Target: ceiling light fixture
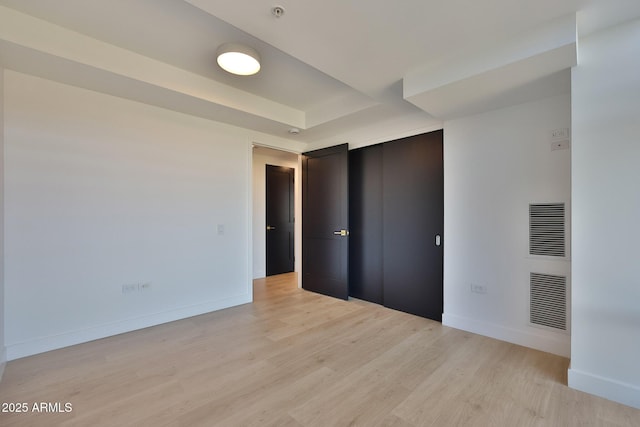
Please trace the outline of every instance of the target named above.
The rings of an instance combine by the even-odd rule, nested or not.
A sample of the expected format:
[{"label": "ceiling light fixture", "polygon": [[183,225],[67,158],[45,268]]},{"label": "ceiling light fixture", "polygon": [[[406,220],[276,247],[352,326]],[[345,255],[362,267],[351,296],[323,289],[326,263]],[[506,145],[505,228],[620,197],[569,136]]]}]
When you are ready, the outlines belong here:
[{"label": "ceiling light fixture", "polygon": [[225,43],[218,48],[217,53],[217,62],[220,67],[226,71],[233,74],[245,76],[256,74],[260,69],[260,57],[257,51],[251,47],[236,43]]}]

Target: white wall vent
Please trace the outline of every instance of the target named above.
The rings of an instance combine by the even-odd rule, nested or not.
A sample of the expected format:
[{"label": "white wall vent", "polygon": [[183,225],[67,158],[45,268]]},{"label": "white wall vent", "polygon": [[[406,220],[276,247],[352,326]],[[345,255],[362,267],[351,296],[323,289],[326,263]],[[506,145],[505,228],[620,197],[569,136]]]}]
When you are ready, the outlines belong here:
[{"label": "white wall vent", "polygon": [[534,255],[561,257],[565,256],[565,203],[542,203],[542,204],[529,204],[529,254]]},{"label": "white wall vent", "polygon": [[567,331],[567,278],[563,276],[535,273],[530,273],[530,323],[536,325]]}]

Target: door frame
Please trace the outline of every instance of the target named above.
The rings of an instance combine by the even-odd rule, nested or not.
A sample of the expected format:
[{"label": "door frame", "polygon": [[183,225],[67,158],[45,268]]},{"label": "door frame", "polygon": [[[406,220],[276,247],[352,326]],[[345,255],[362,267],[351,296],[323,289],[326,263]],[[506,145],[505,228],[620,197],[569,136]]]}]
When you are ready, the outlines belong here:
[{"label": "door frame", "polygon": [[301,287],[302,233],[302,155],[298,152],[255,142],[250,147],[251,195],[249,196],[251,216],[250,220],[251,230],[250,234],[251,246],[251,253],[249,266],[251,279],[261,278],[266,276],[266,193],[265,164],[279,166],[290,167],[294,169],[294,209],[295,213],[294,236],[294,253],[295,259],[294,270],[297,274],[298,287]]}]

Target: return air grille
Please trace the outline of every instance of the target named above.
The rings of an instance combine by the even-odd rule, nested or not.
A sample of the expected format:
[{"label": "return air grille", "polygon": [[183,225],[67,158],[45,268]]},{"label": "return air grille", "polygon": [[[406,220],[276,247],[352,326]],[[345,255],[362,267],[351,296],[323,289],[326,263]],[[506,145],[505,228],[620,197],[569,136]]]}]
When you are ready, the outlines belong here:
[{"label": "return air grille", "polygon": [[546,203],[544,204],[529,204],[529,211],[530,226],[529,253],[535,255],[565,257],[565,207],[564,203]]},{"label": "return air grille", "polygon": [[567,282],[566,277],[554,275],[535,273],[530,273],[530,322],[534,324],[562,330],[567,330]]}]

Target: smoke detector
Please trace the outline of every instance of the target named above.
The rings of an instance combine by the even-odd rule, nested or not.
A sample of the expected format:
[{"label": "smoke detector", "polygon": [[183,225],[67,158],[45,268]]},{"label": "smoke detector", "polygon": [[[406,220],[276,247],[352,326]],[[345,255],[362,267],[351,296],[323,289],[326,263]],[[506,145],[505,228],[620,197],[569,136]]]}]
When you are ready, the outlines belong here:
[{"label": "smoke detector", "polygon": [[279,18],[285,14],[285,9],[281,6],[274,6],[273,8],[272,6],[271,12],[275,17]]}]

